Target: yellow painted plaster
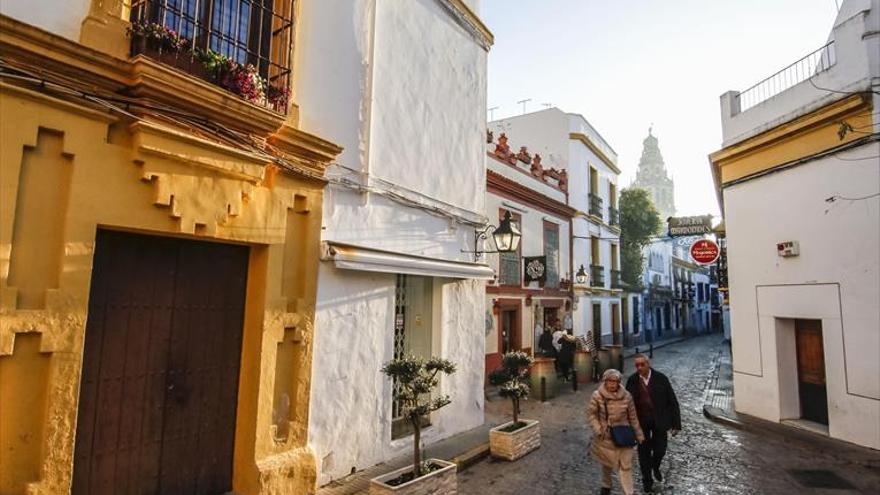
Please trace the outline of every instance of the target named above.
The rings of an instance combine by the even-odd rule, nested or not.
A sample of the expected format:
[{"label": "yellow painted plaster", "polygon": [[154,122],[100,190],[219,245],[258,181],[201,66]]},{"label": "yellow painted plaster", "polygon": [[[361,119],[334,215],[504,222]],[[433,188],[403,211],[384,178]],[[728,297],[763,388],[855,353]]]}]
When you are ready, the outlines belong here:
[{"label": "yellow painted plaster", "polygon": [[[0,444],[7,446],[8,431],[32,439],[27,446],[16,445],[16,462],[0,462],[0,491],[4,493],[59,494],[70,490],[81,365],[95,235],[97,228],[119,229],[165,236],[195,237],[249,245],[251,250],[243,342],[233,475],[234,490],[240,494],[314,493],[316,476],[315,456],[307,441],[314,315],[323,184],[314,173],[340,150],[330,143],[281,128],[276,147],[312,167],[310,174],[280,171],[260,157],[205,140],[160,123],[114,117],[83,101],[59,99],[33,90],[2,84],[0,88],[0,253],[0,387],[6,395],[26,387],[45,415],[32,418],[27,401],[2,400]],[[36,145],[41,131],[60,136],[62,151],[72,165],[68,196],[65,200],[57,287],[48,288],[43,306],[25,311],[17,307],[17,289],[8,280],[12,242],[16,221],[40,221],[39,211],[21,213],[17,199],[23,151]],[[273,415],[279,344],[291,330],[296,335],[291,368],[281,371],[296,377],[287,437],[277,439]],[[37,243],[25,247],[37,256],[50,253],[47,247]],[[38,350],[34,342],[29,335],[39,335]],[[290,218],[298,218],[293,233]],[[297,278],[294,284],[284,276]]]},{"label": "yellow painted plaster", "polygon": [[871,101],[868,96],[857,94],[842,99],[818,109],[794,120],[780,125],[753,137],[726,147],[709,156],[717,188],[719,191],[728,183],[773,169],[800,159],[835,148],[863,137],[863,132],[848,132],[842,137],[838,134],[842,122],[846,122],[856,129],[868,129],[873,122]]}]

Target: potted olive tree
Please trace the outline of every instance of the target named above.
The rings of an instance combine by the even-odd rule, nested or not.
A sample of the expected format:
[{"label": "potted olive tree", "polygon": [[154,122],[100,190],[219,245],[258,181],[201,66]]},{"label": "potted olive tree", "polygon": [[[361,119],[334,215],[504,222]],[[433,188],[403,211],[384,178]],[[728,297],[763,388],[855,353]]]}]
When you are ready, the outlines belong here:
[{"label": "potted olive tree", "polygon": [[441,374],[450,374],[455,372],[455,364],[445,359],[434,357],[427,359],[411,356],[407,356],[399,359],[394,359],[385,364],[381,371],[394,380],[399,389],[396,399],[401,403],[401,413],[413,430],[413,464],[385,475],[370,480],[370,495],[402,494],[411,495],[429,493],[439,495],[448,493],[454,494],[457,490],[456,464],[434,458],[422,460],[420,447],[422,420],[431,413],[447,405],[451,402],[448,396],[432,397],[432,393],[439,383]]},{"label": "potted olive tree", "polygon": [[490,453],[495,457],[511,461],[518,459],[540,446],[540,429],[538,420],[528,420],[520,418],[520,401],[528,397],[530,389],[528,382],[529,369],[533,361],[529,355],[522,352],[516,351],[505,353],[502,357],[502,366],[490,374],[490,383],[499,387],[499,395],[510,399],[512,404],[513,420],[498,426],[490,430]]}]

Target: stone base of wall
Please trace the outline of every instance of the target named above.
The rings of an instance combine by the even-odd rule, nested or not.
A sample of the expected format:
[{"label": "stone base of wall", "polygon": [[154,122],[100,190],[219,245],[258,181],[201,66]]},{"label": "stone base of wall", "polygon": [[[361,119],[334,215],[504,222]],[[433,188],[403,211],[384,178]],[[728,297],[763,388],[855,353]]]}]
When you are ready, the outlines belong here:
[{"label": "stone base of wall", "polygon": [[535,420],[520,420],[528,425],[513,432],[500,431],[513,423],[511,422],[503,424],[490,430],[490,451],[492,456],[510,461],[516,460],[524,456],[539,447],[541,442],[539,421]]},{"label": "stone base of wall", "polygon": [[369,495],[457,495],[457,468],[456,464],[446,461],[435,459],[429,459],[428,462],[444,466],[443,468],[404,484],[396,486],[386,485],[386,481],[391,480],[405,473],[412,471],[412,465],[397,470],[370,480]]}]

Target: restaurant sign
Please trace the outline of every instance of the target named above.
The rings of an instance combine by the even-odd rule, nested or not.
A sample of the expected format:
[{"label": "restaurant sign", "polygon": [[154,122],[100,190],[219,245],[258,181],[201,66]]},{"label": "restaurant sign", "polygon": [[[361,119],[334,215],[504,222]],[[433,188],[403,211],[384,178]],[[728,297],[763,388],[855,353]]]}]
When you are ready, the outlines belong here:
[{"label": "restaurant sign", "polygon": [[707,234],[711,232],[712,226],[711,227],[712,215],[703,215],[701,216],[677,217],[668,217],[668,231],[670,237],[695,236]]}]

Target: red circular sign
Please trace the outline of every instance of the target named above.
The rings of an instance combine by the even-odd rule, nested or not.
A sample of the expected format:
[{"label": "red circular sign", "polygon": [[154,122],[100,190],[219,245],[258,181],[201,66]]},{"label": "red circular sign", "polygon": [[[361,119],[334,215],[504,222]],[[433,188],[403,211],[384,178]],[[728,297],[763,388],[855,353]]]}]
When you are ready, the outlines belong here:
[{"label": "red circular sign", "polygon": [[719,247],[714,241],[706,239],[702,239],[693,243],[690,248],[690,254],[694,261],[700,264],[707,265],[714,263],[719,258]]}]

